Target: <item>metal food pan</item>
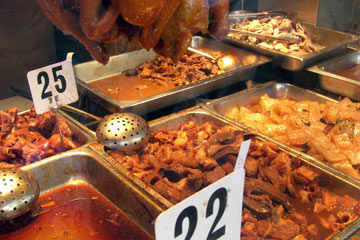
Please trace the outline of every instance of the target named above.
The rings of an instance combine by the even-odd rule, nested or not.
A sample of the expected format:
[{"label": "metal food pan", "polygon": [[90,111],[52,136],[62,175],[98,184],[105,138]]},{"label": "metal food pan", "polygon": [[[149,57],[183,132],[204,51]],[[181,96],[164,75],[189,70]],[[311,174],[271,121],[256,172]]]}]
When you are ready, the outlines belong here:
[{"label": "metal food pan", "polygon": [[202,102],[206,102],[203,106],[208,109],[217,113],[223,116],[233,107],[246,106],[252,105],[257,103],[262,95],[267,94],[272,98],[286,97],[295,100],[304,100],[315,101],[320,103],[324,103],[327,101],[332,101],[337,102],[333,99],[325,96],[290,84],[273,82],[268,82],[268,83],[256,85],[255,87],[221,98],[210,101],[204,100]]},{"label": "metal food pan", "polygon": [[[256,104],[262,95],[267,94],[272,98],[284,97],[295,100],[300,101],[306,100],[311,101],[315,101],[320,103],[324,103],[327,101],[337,102],[336,100],[314,92],[289,84],[273,82],[258,85],[253,88],[236,93],[222,98],[210,101],[204,100],[202,106],[204,108],[216,115],[224,118],[238,126],[248,129],[249,128],[242,123],[224,116],[228,111],[234,107],[247,106]],[[297,155],[302,156],[313,164],[323,168],[332,169],[339,176],[350,183],[360,185],[360,180],[336,169],[330,165],[316,159],[305,153],[296,150],[278,141],[259,132],[258,135],[283,147],[289,151]]]},{"label": "metal food pan", "polygon": [[327,91],[335,93],[340,95],[349,97],[355,100],[360,100],[360,81],[341,76],[337,74],[339,72],[354,65],[360,64],[360,51],[351,51],[342,56],[327,60],[316,65],[306,69],[309,71],[317,74],[319,79],[319,83],[320,87]]},{"label": "metal food pan", "polygon": [[[183,124],[190,120],[194,121],[198,124],[202,124],[206,122],[211,122],[220,127],[226,125],[230,125],[241,130],[244,129],[229,121],[217,116],[210,112],[196,105],[195,107],[157,119],[150,122],[150,128],[152,131],[160,129],[164,129],[174,130],[179,128]],[[360,185],[354,184],[339,177],[333,169],[325,165],[320,167],[313,162],[288,150],[286,146],[284,147],[280,145],[280,150],[300,159],[304,165],[307,165],[319,174],[319,185],[327,189],[331,192],[334,192],[340,195],[344,194],[348,194],[358,201],[360,201]],[[173,204],[154,190],[149,187],[143,182],[128,171],[119,163],[107,154],[104,150],[104,146],[100,144],[92,144],[91,147],[101,155],[120,172],[128,177],[129,181],[139,186],[139,188],[144,189],[148,194],[153,196],[154,200],[159,201],[165,209],[173,206]],[[346,239],[360,229],[360,219],[358,219],[352,223],[331,239],[335,240]],[[256,137],[261,140],[268,140],[268,138],[257,135]]]},{"label": "metal food pan", "polygon": [[251,64],[240,66],[236,69],[204,80],[200,82],[191,84],[166,91],[161,93],[136,100],[126,101],[122,101],[111,98],[102,92],[91,86],[88,83],[102,78],[119,74],[129,69],[133,69],[144,63],[155,59],[157,54],[152,51],[140,50],[111,57],[109,63],[105,66],[94,61],[76,65],[74,68],[78,89],[81,94],[90,98],[101,106],[112,112],[123,111],[129,111],[141,114],[145,114],[152,111],[181,102],[229,85],[246,80],[251,78],[255,72],[257,67],[271,61],[269,58],[230,46],[210,39],[199,37],[193,37],[191,46],[219,51],[225,54],[231,54],[237,56],[241,61],[250,58],[256,58],[255,62]]},{"label": "metal food pan", "polygon": [[155,204],[142,190],[130,184],[126,181],[126,177],[123,176],[105,161],[100,159],[98,154],[85,147],[78,151],[72,151],[26,166],[21,169],[27,171],[38,181],[40,188],[40,194],[42,194],[66,185],[79,182],[84,182],[92,186],[123,213],[143,231],[153,238],[154,234],[154,227],[153,223],[156,217],[161,213],[162,209]]},{"label": "metal food pan", "polygon": [[[177,130],[182,125],[191,120],[195,122],[200,125],[206,122],[211,122],[220,127],[224,126],[228,122],[220,118],[214,116],[207,111],[203,109],[196,105],[195,107],[181,111],[182,112],[172,114],[149,122],[150,131],[155,131],[159,129]],[[158,202],[158,204],[166,209],[172,207],[173,205],[171,202],[143,182],[126,169],[119,163],[106,153],[103,145],[99,143],[94,143],[89,146],[97,152],[98,152],[108,161],[118,169],[119,169],[122,174],[126,175],[129,179],[129,181],[134,183],[154,197]]]},{"label": "metal food pan", "polygon": [[[313,43],[322,47],[319,52],[315,52],[307,54],[288,53],[284,53],[252,44],[248,43],[245,41],[237,40],[226,36],[226,42],[258,52],[267,56],[271,57],[276,64],[281,67],[288,70],[294,71],[301,70],[308,66],[313,64],[321,60],[344,52],[348,44],[356,42],[359,38],[354,35],[349,34],[328,29],[315,26],[315,25],[305,23],[301,23],[304,27],[307,34],[310,38]],[[245,18],[238,18],[236,19],[229,19],[230,24],[240,22]],[[254,18],[248,18],[251,19],[256,19]]]}]

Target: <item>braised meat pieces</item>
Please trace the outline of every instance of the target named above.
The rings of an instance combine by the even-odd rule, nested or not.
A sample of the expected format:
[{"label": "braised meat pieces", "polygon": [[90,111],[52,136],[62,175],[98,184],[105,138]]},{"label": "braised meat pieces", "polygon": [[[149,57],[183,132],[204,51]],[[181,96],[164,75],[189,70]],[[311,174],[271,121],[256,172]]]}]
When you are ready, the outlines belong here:
[{"label": "braised meat pieces", "polygon": [[277,40],[262,39],[234,32],[228,34],[229,37],[245,41],[252,44],[286,53],[297,53],[304,54],[311,53],[318,50],[311,41],[310,37],[306,35],[304,27],[300,23],[294,24],[290,19],[279,16],[273,17],[268,17],[260,19],[255,19],[250,21],[246,19],[240,23],[235,23],[231,25],[231,28],[250,32],[258,33],[264,35],[277,37],[286,36],[297,36],[302,39],[301,43],[287,43],[276,41]]},{"label": "braised meat pieces", "polygon": [[108,154],[118,161],[126,168],[131,171],[138,177],[156,190],[173,203],[177,203],[208,185],[214,182],[233,171],[233,167],[240,144],[243,140],[243,135],[229,127],[218,128],[210,123],[206,123],[200,126],[191,121],[181,126],[179,130],[170,130],[162,129],[152,133],[149,143],[142,149],[129,155],[117,150],[108,150]]},{"label": "braised meat pieces", "polygon": [[[252,137],[252,141],[245,167],[246,173],[244,196],[241,239],[324,239],[337,233],[360,215],[358,202],[347,195],[339,196],[318,185],[318,173],[303,165],[299,159],[294,158],[283,152],[282,153],[274,143],[260,141]],[[219,127],[207,122],[200,126],[190,120],[177,130],[161,129],[153,132],[150,141],[144,148],[130,154],[115,150],[108,150],[107,153],[147,184],[175,204],[212,183],[232,172],[241,142],[250,136],[229,126]]]},{"label": "braised meat pieces", "polygon": [[[139,71],[139,76],[143,79],[149,80],[156,83],[161,86],[173,85],[177,87],[189,84],[198,82],[204,79],[215,76],[224,72],[225,71],[220,70],[216,62],[214,62],[198,54],[188,52],[180,57],[179,61],[177,62],[172,61],[170,57],[165,57],[159,56],[155,61],[147,62],[137,67],[138,73]],[[222,56],[221,52],[211,51],[211,54],[216,58]]]},{"label": "braised meat pieces", "polygon": [[10,108],[5,112],[0,110],[0,167],[13,166],[13,165],[20,166],[28,164],[64,151],[78,147],[80,144],[75,140],[75,136],[65,120],[61,118],[59,118],[61,130],[62,130],[64,146],[62,146],[55,114],[51,112],[47,112],[42,114],[36,114],[34,107],[28,112],[23,115],[18,115],[16,108]]},{"label": "braised meat pieces", "polygon": [[228,112],[226,116],[242,122],[246,125],[278,140],[309,154],[318,159],[329,163],[340,170],[345,172],[355,177],[360,178],[359,168],[360,162],[360,104],[352,101],[346,98],[337,103],[328,101],[324,104],[320,104],[312,101],[298,101],[282,98],[269,98],[268,95],[263,95],[260,99],[258,103],[247,107],[235,107]]},{"label": "braised meat pieces", "polygon": [[318,180],[319,174],[303,164],[300,160],[280,151],[274,143],[264,142],[253,139],[245,165],[246,175],[244,193],[241,238],[246,240],[277,239],[283,240],[290,239],[317,239],[328,239],[356,219],[360,214],[360,204],[348,195],[340,195],[333,193],[319,185]]},{"label": "braised meat pieces", "polygon": [[[137,71],[132,70],[129,75],[129,70],[124,73],[115,75],[89,82],[89,84],[112,98],[122,101],[127,101],[136,100],[151,96],[186,85],[204,80],[215,76],[224,72],[223,70],[220,70],[216,62],[210,60],[198,54],[188,52],[182,56],[178,62],[174,62],[170,57],[166,57],[158,56],[155,60],[146,62],[136,68]],[[219,52],[206,49],[200,49],[203,51],[211,54],[216,57],[223,55]],[[249,64],[253,63],[256,59],[248,58],[243,61]]]}]

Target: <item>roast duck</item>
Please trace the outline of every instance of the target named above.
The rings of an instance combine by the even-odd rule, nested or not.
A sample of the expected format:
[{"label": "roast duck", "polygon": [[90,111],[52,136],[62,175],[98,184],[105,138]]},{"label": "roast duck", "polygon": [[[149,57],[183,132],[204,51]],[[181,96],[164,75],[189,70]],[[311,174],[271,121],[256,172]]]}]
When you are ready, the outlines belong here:
[{"label": "roast duck", "polygon": [[222,40],[226,35],[228,31],[228,22],[229,0],[224,0],[115,0],[37,0],[43,12],[53,24],[62,31],[70,33],[82,43],[96,60],[105,65],[109,60],[109,54],[103,43],[117,41],[124,37],[131,41],[139,41],[143,47],[148,50],[152,48],[159,54],[172,57],[173,60],[178,60],[181,55],[185,53],[187,48],[191,44],[192,34],[199,32],[208,32],[215,40]]}]

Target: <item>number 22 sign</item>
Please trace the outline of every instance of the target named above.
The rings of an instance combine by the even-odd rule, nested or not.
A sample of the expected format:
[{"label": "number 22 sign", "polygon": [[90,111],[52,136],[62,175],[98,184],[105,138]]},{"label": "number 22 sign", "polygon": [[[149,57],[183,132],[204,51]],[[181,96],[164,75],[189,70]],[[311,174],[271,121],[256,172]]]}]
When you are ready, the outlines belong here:
[{"label": "number 22 sign", "polygon": [[56,95],[58,100],[61,104],[68,104],[74,102],[78,100],[78,95],[75,80],[73,68],[71,60],[73,53],[69,53],[66,60],[62,62],[57,63],[38,69],[28,72],[27,77],[36,111],[39,114],[50,110],[49,107],[49,98],[54,98]]},{"label": "number 22 sign", "polygon": [[243,166],[250,145],[250,141],[245,141],[242,145],[237,161],[240,162],[234,170],[234,172],[230,174],[188,198],[159,215],[155,223],[155,232],[157,240],[188,240],[192,239],[197,240],[232,239],[240,239],[242,205],[244,182],[245,172]]}]

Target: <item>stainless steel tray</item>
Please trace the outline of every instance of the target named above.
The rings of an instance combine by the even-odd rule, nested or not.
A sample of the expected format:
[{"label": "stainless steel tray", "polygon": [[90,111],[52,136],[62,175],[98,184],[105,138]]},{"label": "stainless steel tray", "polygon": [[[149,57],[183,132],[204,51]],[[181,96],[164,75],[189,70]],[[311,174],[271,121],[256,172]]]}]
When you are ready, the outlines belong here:
[{"label": "stainless steel tray", "polygon": [[336,102],[336,100],[308,90],[290,84],[273,82],[268,82],[268,83],[256,85],[253,87],[218,99],[212,100],[201,100],[206,103],[202,105],[202,106],[223,116],[232,108],[235,106],[245,106],[249,105],[256,104],[262,95],[267,94],[271,97],[275,98],[282,97],[290,98],[294,100],[304,100],[315,101],[320,103],[324,103],[327,101],[332,101]]},{"label": "stainless steel tray", "polygon": [[[265,93],[274,98],[279,97],[286,97],[295,100],[307,100],[322,103],[329,101],[337,102],[336,100],[311,91],[300,88],[293,85],[273,82],[258,85],[253,88],[236,93],[222,98],[210,101],[202,100],[204,102],[201,106],[216,115],[224,118],[236,125],[243,128],[248,129],[248,127],[239,122],[224,116],[232,107],[247,106],[257,103],[259,98]],[[336,169],[328,164],[320,161],[302,152],[298,151],[259,132],[258,135],[265,139],[267,139],[276,143],[291,152],[306,159],[314,165],[316,165],[322,168],[332,169],[336,174],[338,176],[352,184],[360,185],[360,180]]]},{"label": "stainless steel tray", "polygon": [[324,61],[316,65],[307,68],[308,71],[318,74],[320,87],[328,91],[360,101],[360,81],[341,76],[336,74],[336,73],[341,71],[347,68],[360,63],[360,51],[351,51],[342,56],[327,60]]},{"label": "stainless steel tray", "polygon": [[[235,124],[230,120],[221,117],[196,105],[195,107],[157,119],[150,122],[150,126],[151,130],[164,129],[174,130],[177,129],[183,124],[190,120],[192,120],[199,124],[210,122],[214,123],[220,127],[227,124],[240,129],[244,129]],[[347,179],[343,179],[337,175],[337,171],[326,165],[320,165],[291,151],[287,147],[280,144],[279,148],[283,151],[295,157],[298,157],[304,164],[309,166],[319,174],[319,181],[320,185],[331,191],[341,195],[342,194],[348,194],[360,202],[360,184],[355,184]],[[92,144],[90,147],[103,156],[106,160],[123,174],[127,176],[131,182],[143,189],[164,207],[169,208],[173,206],[173,204],[154,190],[149,187],[143,182],[128,171],[119,163],[107,154],[104,150],[104,146],[97,144]],[[352,235],[360,229],[360,218],[359,218],[331,239],[334,240],[346,239],[351,235]],[[270,140],[265,136],[258,135],[257,137],[261,140]]]},{"label": "stainless steel tray", "polygon": [[100,105],[112,112],[121,111],[128,111],[135,112],[139,114],[143,114],[154,111],[161,108],[175,104],[182,101],[196,97],[200,95],[214,90],[223,87],[251,78],[255,72],[257,67],[263,64],[270,62],[271,60],[263,56],[252,53],[241,49],[208,39],[194,36],[191,45],[193,47],[199,47],[207,49],[216,50],[237,56],[240,60],[247,57],[252,57],[256,58],[256,62],[252,64],[243,66],[236,69],[214,77],[206,79],[198,83],[191,84],[166,91],[162,93],[139,99],[130,101],[122,101],[114,99],[106,95],[92,86],[88,84],[89,82],[112,75],[119,74],[128,69],[133,69],[144,62],[154,60],[157,55],[152,51],[140,50],[111,57],[109,63],[105,66],[94,61],[86,63],[79,64],[74,67],[75,74],[79,92],[84,95],[89,97]]},{"label": "stainless steel tray", "polygon": [[[273,50],[248,43],[244,41],[238,40],[228,37],[227,36],[225,42],[226,42],[252,50],[258,52],[267,56],[271,57],[276,64],[281,67],[288,70],[295,71],[300,70],[321,60],[335,55],[339,54],[345,50],[348,44],[358,41],[359,38],[354,35],[349,34],[336,31],[315,26],[307,23],[301,23],[304,27],[306,32],[310,37],[312,42],[323,47],[320,51],[304,55],[293,53],[283,53],[279,51]],[[242,20],[241,18],[229,20],[230,24],[235,23]]]},{"label": "stainless steel tray", "polygon": [[81,181],[89,184],[97,190],[113,204],[133,222],[151,237],[154,237],[154,227],[153,223],[156,217],[161,213],[162,209],[153,202],[150,197],[143,193],[143,191],[136,186],[134,186],[127,182],[126,177],[123,176],[110,165],[99,157],[97,153],[86,147],[84,147],[79,150],[72,151],[58,155],[22,168],[32,174],[38,182],[40,187],[40,194],[53,190],[65,185]]},{"label": "stainless steel tray", "polygon": [[[220,127],[225,125],[227,122],[219,118],[213,116],[208,112],[196,105],[195,107],[176,113],[154,120],[149,122],[150,130],[153,131],[164,128],[171,130],[175,130],[190,120],[192,120],[198,124],[202,124],[206,122],[212,122]],[[173,205],[170,201],[165,198],[132,174],[132,173],[127,170],[119,163],[111,157],[105,152],[104,146],[98,143],[90,144],[90,147],[104,156],[104,158],[121,171],[124,175],[128,176],[129,180],[143,189],[151,195],[157,200],[158,200],[160,205],[166,209],[172,207]]]}]

